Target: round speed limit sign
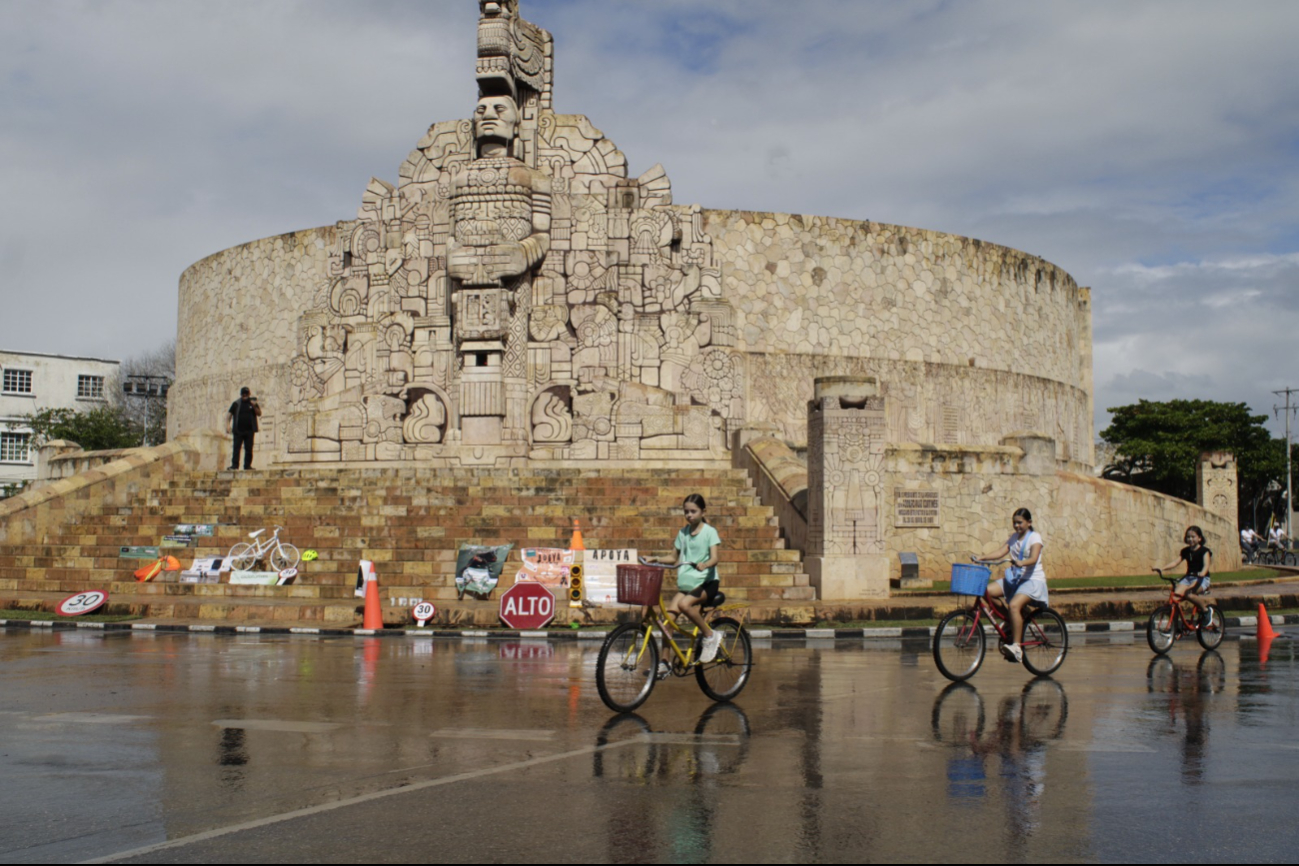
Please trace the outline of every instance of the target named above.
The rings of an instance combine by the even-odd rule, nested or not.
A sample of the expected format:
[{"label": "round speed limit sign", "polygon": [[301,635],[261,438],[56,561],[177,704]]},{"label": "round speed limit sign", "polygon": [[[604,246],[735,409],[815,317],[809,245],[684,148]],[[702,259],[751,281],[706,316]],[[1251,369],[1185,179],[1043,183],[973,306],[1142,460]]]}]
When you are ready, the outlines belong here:
[{"label": "round speed limit sign", "polygon": [[422,627],[426,622],[434,617],[436,613],[436,609],[434,605],[428,602],[422,602],[414,606],[412,613],[414,618]]},{"label": "round speed limit sign", "polygon": [[78,593],[70,596],[61,601],[56,607],[56,612],[62,616],[76,616],[87,613],[97,609],[106,603],[108,597],[106,592],[95,590]]}]

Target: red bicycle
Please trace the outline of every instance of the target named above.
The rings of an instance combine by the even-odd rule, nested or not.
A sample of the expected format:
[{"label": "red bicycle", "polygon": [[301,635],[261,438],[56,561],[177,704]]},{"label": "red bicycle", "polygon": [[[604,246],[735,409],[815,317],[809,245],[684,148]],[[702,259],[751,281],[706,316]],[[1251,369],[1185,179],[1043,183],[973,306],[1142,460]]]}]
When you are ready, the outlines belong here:
[{"label": "red bicycle", "polygon": [[1154,569],[1161,579],[1170,583],[1170,595],[1167,603],[1156,610],[1149,618],[1146,631],[1147,641],[1152,651],[1158,655],[1166,654],[1176,641],[1184,636],[1194,633],[1203,649],[1210,650],[1217,648],[1225,637],[1226,627],[1221,610],[1214,604],[1208,605],[1209,616],[1206,622],[1198,614],[1188,620],[1184,613],[1183,604],[1194,604],[1184,599],[1180,604],[1176,597],[1176,587],[1182,576],[1165,576],[1161,569]]},{"label": "red bicycle", "polygon": [[[991,573],[988,567],[954,564],[952,575],[952,593],[975,596],[971,607],[950,612],[941,619],[935,632],[932,650],[936,666],[945,677],[955,682],[967,680],[978,671],[985,657],[987,637],[984,626],[989,626],[1004,645],[1011,642],[1010,628],[1005,614],[987,596],[987,583]],[[1024,609],[1023,665],[1036,676],[1048,676],[1062,665],[1068,650],[1068,632],[1064,619],[1049,607],[1035,603]],[[989,564],[998,565],[1007,560]]]}]

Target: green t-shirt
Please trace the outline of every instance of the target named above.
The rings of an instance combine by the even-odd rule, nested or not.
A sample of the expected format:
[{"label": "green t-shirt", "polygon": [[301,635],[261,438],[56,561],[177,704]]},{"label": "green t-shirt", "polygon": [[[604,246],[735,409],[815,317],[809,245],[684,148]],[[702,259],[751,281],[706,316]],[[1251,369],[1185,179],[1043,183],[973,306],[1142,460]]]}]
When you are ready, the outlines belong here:
[{"label": "green t-shirt", "polygon": [[694,591],[708,581],[717,579],[717,566],[701,571],[686,563],[697,563],[707,561],[711,555],[711,547],[720,544],[720,538],[715,528],[710,524],[701,524],[698,534],[692,536],[689,524],[681,529],[675,541],[675,547],[680,555],[679,560],[681,564],[677,572],[677,586],[679,591],[686,592]]}]

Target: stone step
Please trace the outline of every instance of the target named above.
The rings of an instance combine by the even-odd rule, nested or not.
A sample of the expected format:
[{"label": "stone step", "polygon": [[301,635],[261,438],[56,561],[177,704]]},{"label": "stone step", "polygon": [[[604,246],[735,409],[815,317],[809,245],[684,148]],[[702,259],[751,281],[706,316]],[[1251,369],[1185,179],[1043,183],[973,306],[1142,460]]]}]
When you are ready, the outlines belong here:
[{"label": "stone step", "polygon": [[[460,545],[512,542],[516,546],[567,546],[575,517],[590,548],[636,547],[652,555],[666,554],[682,522],[679,505],[685,493],[700,492],[710,501],[709,517],[724,538],[719,570],[729,598],[757,603],[806,602],[814,596],[797,551],[787,550],[772,509],[761,504],[746,471],[720,468],[677,470],[545,470],[319,469],[251,472],[181,473],[155,488],[141,491],[134,502],[96,508],[38,541],[0,549],[0,594],[60,598],[88,587],[110,587],[111,602],[152,617],[223,619],[236,622],[266,619],[322,624],[359,622],[360,600],[352,596],[357,559],[376,561],[382,588],[391,597],[421,597],[460,609],[464,604],[454,586],[454,563]],[[120,546],[152,546],[181,523],[216,523],[216,534],[193,547],[166,550],[186,565],[195,556],[223,556],[252,529],[282,525],[284,541],[320,552],[317,561],[300,565],[299,582],[285,588],[133,581],[130,573],[147,563],[117,557]],[[501,591],[509,585],[519,567],[517,552],[503,573]]]}]

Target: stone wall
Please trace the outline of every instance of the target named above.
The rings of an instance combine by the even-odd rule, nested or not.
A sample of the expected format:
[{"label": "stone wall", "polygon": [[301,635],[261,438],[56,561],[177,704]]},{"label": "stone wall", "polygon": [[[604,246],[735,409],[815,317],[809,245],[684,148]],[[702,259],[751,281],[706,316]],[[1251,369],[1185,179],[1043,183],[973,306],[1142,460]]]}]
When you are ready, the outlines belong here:
[{"label": "stone wall", "polygon": [[[884,495],[888,509],[886,547],[895,564],[900,551],[919,554],[921,577],[945,579],[953,562],[968,561],[969,554],[993,552],[1011,533],[1011,515],[1016,508],[1028,507],[1045,542],[1044,562],[1049,577],[1139,574],[1149,572],[1151,564],[1176,559],[1186,527],[1195,523],[1205,529],[1207,545],[1215,552],[1214,571],[1238,569],[1240,558],[1234,523],[1187,501],[1082,473],[1048,470],[1017,445],[970,447],[894,445],[888,451]],[[937,494],[939,526],[898,527],[896,504],[899,490]]]},{"label": "stone wall", "polygon": [[[818,375],[874,376],[889,403],[889,441],[965,445],[993,444],[1011,430],[1036,430],[1057,441],[1057,458],[1082,465],[1092,463],[1089,293],[1051,263],[1007,248],[950,235],[883,224],[794,215],[703,210],[703,219],[722,265],[722,297],[732,309],[736,347],[743,362],[743,410],[746,424],[772,423],[795,446],[806,443],[806,405]],[[329,258],[338,241],[336,227],[320,227],[253,242],[212,255],[189,268],[181,279],[176,384],[172,392],[169,432],[220,425],[241,384],[261,395],[264,412],[258,466],[281,453],[282,423],[291,396],[290,370],[303,311],[319,304],[332,283]]]},{"label": "stone wall", "polygon": [[168,436],[173,437],[186,430],[210,428],[224,429],[225,417],[241,386],[248,385],[264,407],[255,467],[267,466],[276,448],[276,431],[289,395],[288,369],[295,352],[299,318],[321,289],[328,290],[328,256],[336,241],[336,227],[327,226],[261,239],[216,253],[190,266],[180,278],[176,358],[176,380],[169,397]]},{"label": "stone wall", "polygon": [[113,460],[0,502],[0,544],[14,545],[41,539],[49,532],[65,525],[78,522],[82,515],[115,505],[128,505],[135,502],[138,494],[183,471],[218,469],[225,454],[224,439],[212,431],[193,431],[162,445],[123,451]]},{"label": "stone wall", "polygon": [[1010,429],[1038,430],[1059,442],[1058,458],[1092,463],[1091,293],[1054,264],[1014,249],[949,234],[877,223],[801,215],[707,210],[705,224],[723,272],[723,297],[732,305],[739,346],[750,355],[748,421],[778,423],[800,445],[814,377],[830,375],[875,376],[891,406],[890,440],[955,444],[995,442]]},{"label": "stone wall", "polygon": [[807,550],[807,529],[808,475],[806,463],[782,440],[772,436],[759,436],[737,449],[735,462],[737,467],[747,471],[762,503],[773,508],[788,548],[803,551]]}]

